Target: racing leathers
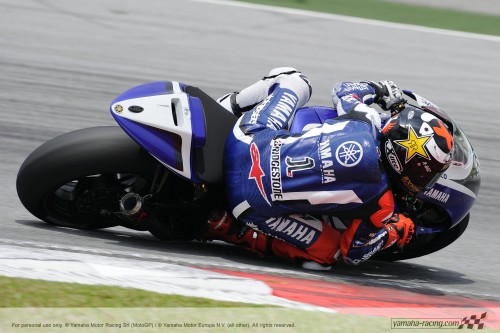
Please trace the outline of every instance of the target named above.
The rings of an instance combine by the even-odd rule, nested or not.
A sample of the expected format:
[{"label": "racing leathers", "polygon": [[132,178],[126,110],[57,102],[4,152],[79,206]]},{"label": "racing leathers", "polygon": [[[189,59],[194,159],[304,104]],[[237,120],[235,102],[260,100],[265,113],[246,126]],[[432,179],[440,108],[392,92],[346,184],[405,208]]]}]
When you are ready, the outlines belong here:
[{"label": "racing leathers", "polygon": [[[232,215],[238,220],[259,231],[250,237],[257,238],[264,234],[279,240],[271,247],[273,254],[280,253],[284,256],[292,252],[294,258],[318,263],[325,266],[333,264],[341,255],[347,263],[357,264],[368,259],[376,252],[397,242],[403,245],[411,235],[411,220],[394,213],[394,200],[387,175],[380,157],[378,135],[381,121],[378,112],[368,106],[378,97],[374,87],[367,83],[356,83],[344,82],[334,86],[333,99],[340,117],[328,120],[320,126],[297,133],[292,133],[287,130],[296,110],[305,104],[310,98],[311,88],[309,81],[300,73],[292,69],[286,68],[271,70],[271,75],[242,91],[244,103],[239,102],[235,93],[220,100],[221,104],[237,113],[246,107],[250,109],[242,114],[226,142],[224,169],[227,194]],[[352,221],[341,236],[330,224],[331,219],[320,219],[326,215]],[[288,250],[291,243],[296,251]]]}]

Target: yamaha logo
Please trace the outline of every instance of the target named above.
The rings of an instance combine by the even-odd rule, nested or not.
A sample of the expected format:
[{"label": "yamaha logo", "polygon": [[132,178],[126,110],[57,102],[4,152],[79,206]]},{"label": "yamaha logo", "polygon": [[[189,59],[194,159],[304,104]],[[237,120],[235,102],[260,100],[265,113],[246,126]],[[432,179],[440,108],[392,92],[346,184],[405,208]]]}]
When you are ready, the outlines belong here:
[{"label": "yamaha logo", "polygon": [[338,163],[346,167],[352,167],[357,165],[361,160],[363,155],[363,151],[362,147],[358,142],[354,141],[346,141],[339,146],[336,151],[336,158]]},{"label": "yamaha logo", "polygon": [[114,107],[114,111],[117,113],[122,113],[123,111],[123,107],[119,104],[118,104]]}]

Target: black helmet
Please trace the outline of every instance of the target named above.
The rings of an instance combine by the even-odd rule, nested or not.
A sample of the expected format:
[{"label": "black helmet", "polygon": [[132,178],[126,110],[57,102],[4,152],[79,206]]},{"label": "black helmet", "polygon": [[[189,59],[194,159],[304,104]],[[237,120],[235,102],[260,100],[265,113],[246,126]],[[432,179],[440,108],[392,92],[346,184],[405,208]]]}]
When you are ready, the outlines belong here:
[{"label": "black helmet", "polygon": [[453,146],[453,135],[451,130],[443,121],[433,114],[412,106],[407,105],[401,112],[391,117],[386,123],[381,132],[381,150],[390,177],[395,180],[407,193],[417,193],[431,188],[437,181],[442,174],[450,165]]}]

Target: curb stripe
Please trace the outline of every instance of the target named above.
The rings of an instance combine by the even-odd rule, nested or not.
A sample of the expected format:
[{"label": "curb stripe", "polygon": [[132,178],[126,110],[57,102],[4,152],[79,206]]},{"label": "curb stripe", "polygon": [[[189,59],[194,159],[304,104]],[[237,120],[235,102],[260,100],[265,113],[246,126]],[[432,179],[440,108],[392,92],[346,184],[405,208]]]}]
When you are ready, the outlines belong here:
[{"label": "curb stripe", "polygon": [[273,290],[272,294],[289,300],[331,309],[340,313],[387,317],[392,318],[401,317],[412,318],[461,318],[481,312],[488,312],[488,328],[500,328],[500,302],[468,298],[462,296],[440,295],[427,295],[414,292],[383,288],[349,284],[341,282],[337,283],[286,277],[211,269],[215,272],[254,279],[264,282]]}]

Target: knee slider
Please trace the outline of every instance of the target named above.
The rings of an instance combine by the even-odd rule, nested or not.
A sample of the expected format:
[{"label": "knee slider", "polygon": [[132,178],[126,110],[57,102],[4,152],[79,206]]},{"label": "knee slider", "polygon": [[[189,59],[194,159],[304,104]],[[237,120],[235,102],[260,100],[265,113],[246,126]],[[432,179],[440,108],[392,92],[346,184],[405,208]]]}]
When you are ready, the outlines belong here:
[{"label": "knee slider", "polygon": [[341,233],[335,229],[328,225],[323,225],[323,230],[320,236],[313,245],[305,250],[313,257],[315,261],[330,264],[334,262],[339,254]]}]

